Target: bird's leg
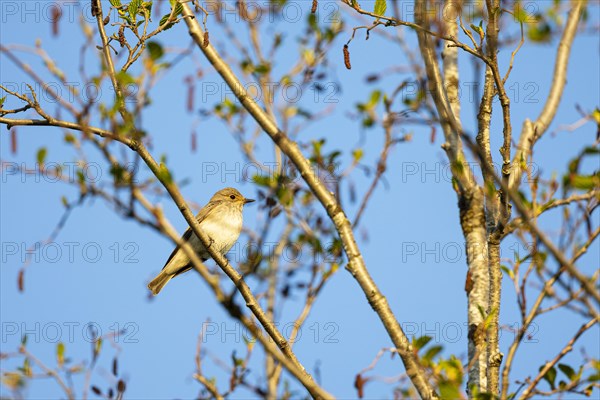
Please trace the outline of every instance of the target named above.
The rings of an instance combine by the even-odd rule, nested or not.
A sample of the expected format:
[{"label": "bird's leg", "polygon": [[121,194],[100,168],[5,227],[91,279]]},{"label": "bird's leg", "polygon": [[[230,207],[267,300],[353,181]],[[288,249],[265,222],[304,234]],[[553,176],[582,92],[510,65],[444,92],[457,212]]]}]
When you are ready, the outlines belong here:
[{"label": "bird's leg", "polygon": [[212,237],[208,236],[209,241],[208,245],[209,249],[215,242],[215,241]]}]

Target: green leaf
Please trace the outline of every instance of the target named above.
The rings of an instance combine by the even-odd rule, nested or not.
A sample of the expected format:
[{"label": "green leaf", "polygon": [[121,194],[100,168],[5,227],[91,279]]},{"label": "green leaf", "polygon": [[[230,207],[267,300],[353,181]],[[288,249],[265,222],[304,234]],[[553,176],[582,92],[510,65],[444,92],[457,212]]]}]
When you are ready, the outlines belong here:
[{"label": "green leaf", "polygon": [[158,43],[154,41],[150,41],[146,44],[151,60],[155,61],[159,59],[164,55],[164,51],[161,45]]},{"label": "green leaf", "polygon": [[142,4],[141,6],[145,14],[149,17],[151,16],[153,2],[151,1],[147,1],[149,2],[142,2]]},{"label": "green leaf", "polygon": [[121,1],[119,0],[109,0],[111,5],[116,8],[119,8],[121,5]]},{"label": "green leaf", "polygon": [[471,29],[477,33],[480,37],[481,38],[482,38],[486,35],[485,34],[483,30],[480,26],[477,26],[473,24],[470,24]]},{"label": "green leaf", "polygon": [[513,10],[513,14],[515,19],[520,23],[524,23],[528,21],[528,14],[519,2],[515,2]]},{"label": "green leaf", "polygon": [[530,26],[527,34],[530,40],[534,42],[547,42],[551,40],[551,35],[552,31],[550,25],[545,21],[540,21],[538,24]]},{"label": "green leaf", "polygon": [[446,399],[455,399],[462,398],[462,396],[461,392],[459,388],[456,384],[449,382],[442,382],[439,384],[440,396],[441,398]]},{"label": "green leaf", "polygon": [[379,101],[381,97],[381,92],[382,91],[376,90],[372,92],[368,103],[368,107],[371,108],[375,107]]},{"label": "green leaf", "polygon": [[[591,116],[594,120],[596,123],[600,125],[600,109],[598,108],[596,108],[591,114]],[[0,101],[0,107],[5,98],[5,97],[1,100]]]},{"label": "green leaf", "polygon": [[313,148],[313,152],[315,155],[316,156],[320,156],[322,147],[325,142],[324,138],[320,140],[315,140],[311,141]]},{"label": "green leaf", "polygon": [[270,65],[268,64],[260,64],[255,66],[254,71],[259,74],[263,74],[268,73],[271,69]]},{"label": "green leaf", "polygon": [[362,120],[362,126],[366,128],[369,128],[374,126],[375,122],[372,117],[367,117]]},{"label": "green leaf", "polygon": [[584,190],[591,190],[598,185],[600,178],[596,175],[576,175],[571,177],[570,182],[571,186],[577,189]]},{"label": "green leaf", "polygon": [[432,337],[426,336],[422,336],[417,338],[413,338],[412,343],[413,341],[413,346],[417,351],[419,350],[428,344],[432,339]]},{"label": "green leaf", "polygon": [[3,107],[4,104],[6,99],[6,96],[4,96],[0,98],[0,107]]},{"label": "green leaf", "polygon": [[171,8],[175,7],[175,12],[174,16],[177,16],[183,13],[183,6],[176,0],[170,0]]},{"label": "green leaf", "polygon": [[[171,14],[167,14],[163,16],[159,22],[159,26],[162,26],[166,24],[169,19],[170,15]],[[168,23],[163,29],[163,30],[167,30],[171,28],[174,24],[175,23]]]},{"label": "green leaf", "polygon": [[387,8],[387,4],[386,0],[376,0],[374,7],[374,14],[376,14],[382,16],[385,14]]},{"label": "green leaf", "polygon": [[29,358],[25,358],[24,361],[24,363],[22,369],[24,375],[31,378],[32,374],[31,366]]},{"label": "green leaf", "polygon": [[482,318],[485,318],[486,316],[486,311],[483,307],[482,305],[478,304],[477,303],[477,308]]},{"label": "green leaf", "polygon": [[[552,367],[546,372],[546,373],[543,377],[543,379],[547,381],[550,385],[552,390],[556,389],[555,388],[555,384],[556,374],[557,376],[556,368]],[[544,366],[540,367],[540,371],[544,368],[542,367]]]},{"label": "green leaf", "polygon": [[565,389],[567,385],[567,383],[565,381],[561,380],[559,382],[559,389],[561,390],[565,390]]},{"label": "green leaf", "polygon": [[261,186],[270,188],[275,186],[275,182],[270,175],[264,174],[255,174],[252,178],[253,182]]},{"label": "green leaf", "polygon": [[168,184],[171,184],[173,181],[172,175],[166,166],[163,162],[161,162],[159,168],[158,174],[158,178]]},{"label": "green leaf", "polygon": [[93,361],[95,362],[100,352],[102,345],[103,341],[102,338],[98,338],[95,342],[94,344],[93,351]]},{"label": "green leaf", "polygon": [[364,152],[362,148],[360,148],[353,150],[352,153],[354,163],[359,163],[362,158],[363,158],[364,154]]},{"label": "green leaf", "polygon": [[39,149],[37,153],[37,161],[39,165],[43,165],[45,161],[47,154],[47,149],[44,147],[43,147]]},{"label": "green leaf", "polygon": [[130,17],[134,22],[142,2],[141,0],[132,0],[130,1],[128,9]]},{"label": "green leaf", "polygon": [[572,367],[566,364],[563,364],[559,363],[558,366],[558,367],[572,382],[577,376],[577,375]]},{"label": "green leaf", "polygon": [[116,74],[116,77],[119,83],[123,86],[127,86],[132,84],[136,84],[134,79],[131,75],[124,71],[121,71]]},{"label": "green leaf", "polygon": [[312,30],[313,29],[314,31],[318,31],[319,27],[318,28],[317,17],[315,14],[310,13],[308,16],[308,24]]},{"label": "green leaf", "polygon": [[436,356],[443,350],[443,347],[440,345],[435,345],[428,349],[424,355],[423,358],[430,361]]},{"label": "green leaf", "polygon": [[514,279],[514,274],[513,270],[512,270],[506,266],[505,265],[501,265],[500,267],[502,271],[503,271],[512,279]]},{"label": "green leaf", "polygon": [[57,345],[56,353],[57,355],[57,360],[59,368],[63,366],[64,362],[65,345],[61,342],[60,341]]}]

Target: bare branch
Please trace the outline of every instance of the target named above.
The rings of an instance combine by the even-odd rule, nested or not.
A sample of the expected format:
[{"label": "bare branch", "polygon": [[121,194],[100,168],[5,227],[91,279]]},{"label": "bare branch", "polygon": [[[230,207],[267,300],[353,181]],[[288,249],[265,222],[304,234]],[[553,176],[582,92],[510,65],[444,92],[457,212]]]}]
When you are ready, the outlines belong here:
[{"label": "bare branch", "polygon": [[[190,34],[202,52],[232,90],[240,102],[275,143],[286,155],[296,167],[307,184],[326,210],[334,224],[341,238],[348,260],[347,268],[360,285],[370,304],[381,320],[394,344],[398,349],[409,376],[422,397],[427,399],[438,397],[434,389],[428,380],[421,365],[412,350],[412,346],[394,315],[386,299],[381,293],[369,274],[355,240],[351,225],[340,206],[337,200],[315,173],[308,160],[304,157],[297,144],[290,139],[246,92],[245,88],[229,67],[223,60],[211,44],[203,46],[203,32],[197,21],[191,18],[185,18]],[[194,16],[188,4],[182,3],[184,10],[183,16]]]},{"label": "bare branch", "polygon": [[564,347],[550,362],[546,363],[537,376],[533,380],[525,390],[521,396],[521,399],[525,399],[529,398],[534,395],[534,390],[537,385],[547,372],[557,364],[565,355],[573,350],[573,346],[582,334],[597,323],[599,322],[597,316],[581,326],[580,328]]},{"label": "bare branch", "polygon": [[517,151],[514,158],[511,169],[509,186],[511,189],[516,188],[520,180],[525,167],[524,166],[531,153],[531,150],[536,142],[545,132],[548,128],[554,117],[558,108],[566,82],[566,76],[571,47],[576,33],[584,2],[579,0],[572,0],[572,7],[569,12],[565,29],[558,46],[550,92],[540,114],[535,122],[531,122],[528,118],[524,121]]},{"label": "bare branch", "polygon": [[[228,262],[226,258],[209,246],[206,246],[212,257],[234,283],[246,301],[246,305],[252,311],[284,355],[277,351],[269,352],[283,365],[317,398],[334,398],[318,386],[306,372],[293,353],[289,344],[273,323],[269,320],[241,276]],[[19,120],[0,118],[0,123],[4,123],[8,126],[23,125],[55,126],[93,133],[102,137],[108,137],[125,144],[140,155],[144,161],[165,187],[184,216],[195,234],[205,243],[209,243],[208,236],[198,228],[198,223],[175,184],[167,180],[161,172],[159,166],[149,153],[143,144],[139,142],[121,135],[117,135],[101,129],[57,120]],[[246,321],[245,325],[252,333],[264,345],[266,349],[274,346],[251,321]],[[196,269],[216,292],[214,280],[208,272]],[[187,254],[192,260],[198,256],[189,248],[191,254]],[[221,301],[225,296],[218,297]]]}]

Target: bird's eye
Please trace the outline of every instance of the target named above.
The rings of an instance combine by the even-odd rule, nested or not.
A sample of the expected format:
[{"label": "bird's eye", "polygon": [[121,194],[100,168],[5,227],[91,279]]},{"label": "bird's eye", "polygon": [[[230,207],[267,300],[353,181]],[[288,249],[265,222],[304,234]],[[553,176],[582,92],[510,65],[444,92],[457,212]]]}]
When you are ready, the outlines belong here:
[{"label": "bird's eye", "polygon": [[236,196],[234,195],[230,195],[230,199],[235,200]]}]

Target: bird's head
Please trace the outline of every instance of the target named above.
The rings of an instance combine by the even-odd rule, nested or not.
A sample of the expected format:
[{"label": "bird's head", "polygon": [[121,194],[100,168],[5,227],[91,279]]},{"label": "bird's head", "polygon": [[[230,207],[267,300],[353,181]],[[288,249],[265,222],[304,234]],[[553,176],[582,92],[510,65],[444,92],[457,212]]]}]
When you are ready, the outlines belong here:
[{"label": "bird's head", "polygon": [[223,202],[238,205],[241,207],[245,204],[250,203],[256,200],[245,198],[236,188],[225,188],[215,193],[215,195],[211,198],[210,202]]}]

